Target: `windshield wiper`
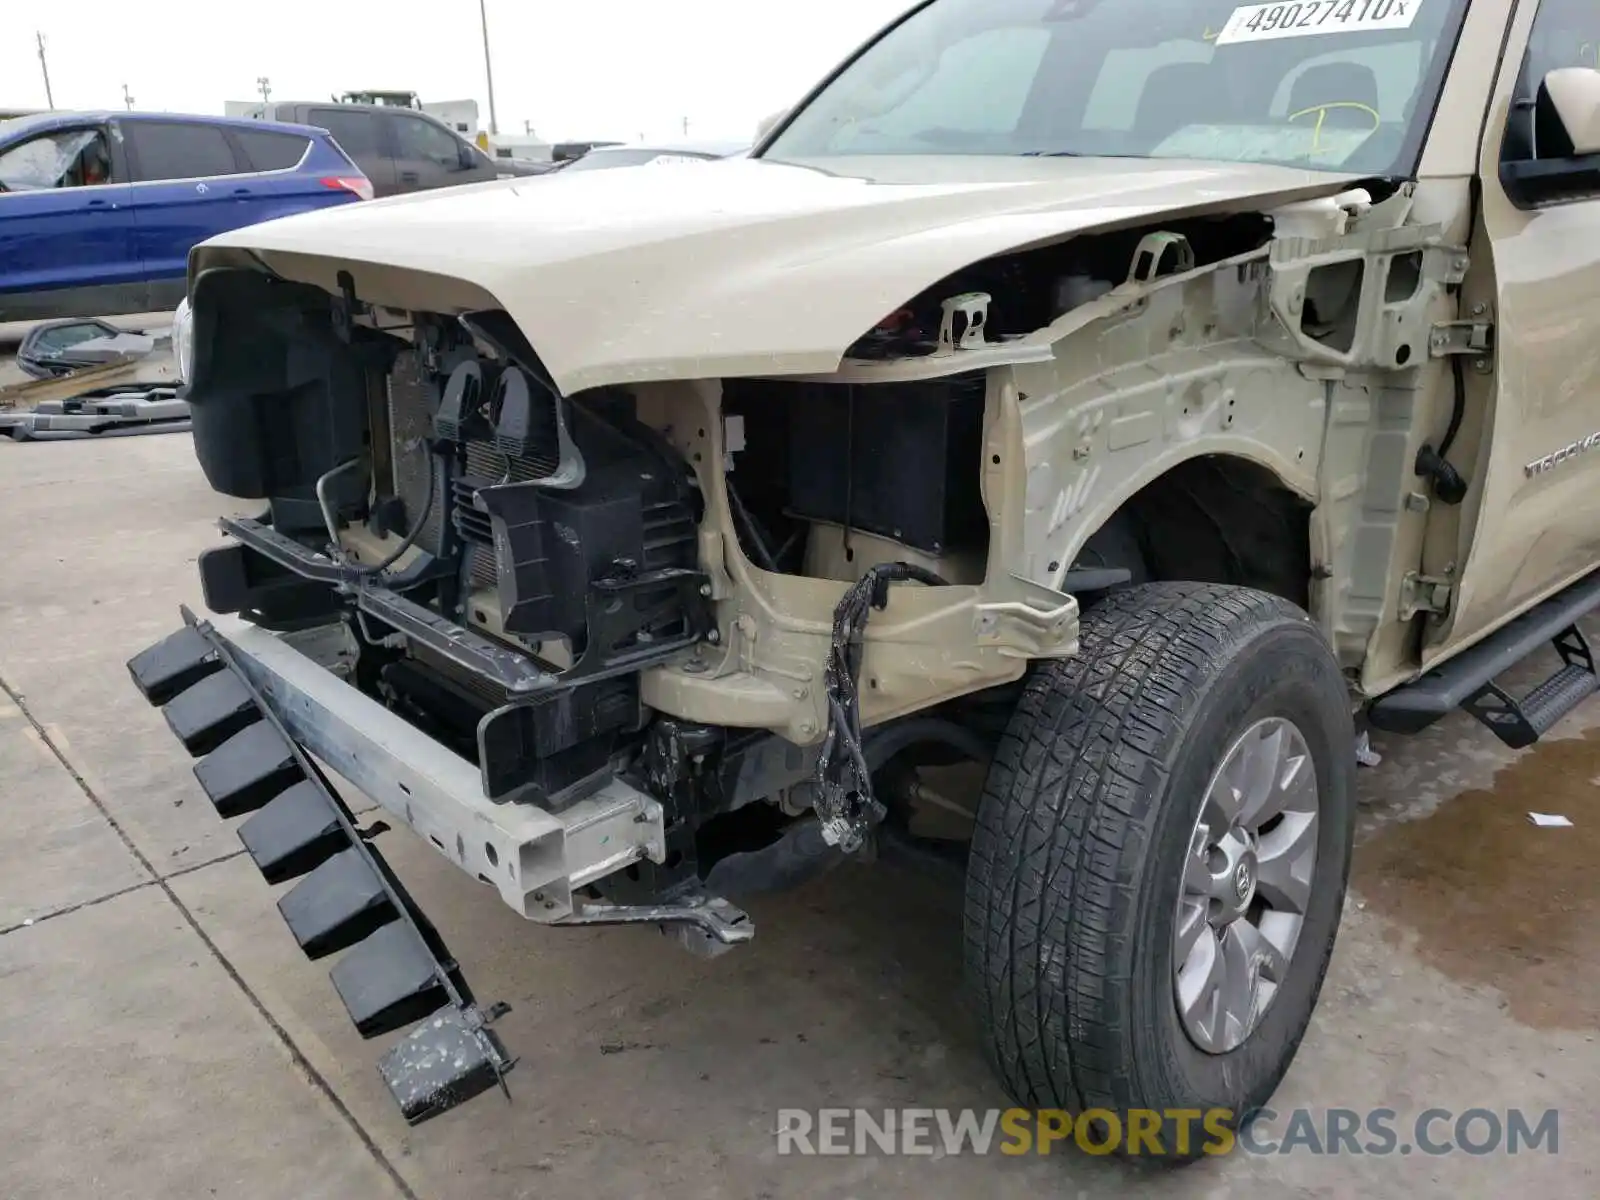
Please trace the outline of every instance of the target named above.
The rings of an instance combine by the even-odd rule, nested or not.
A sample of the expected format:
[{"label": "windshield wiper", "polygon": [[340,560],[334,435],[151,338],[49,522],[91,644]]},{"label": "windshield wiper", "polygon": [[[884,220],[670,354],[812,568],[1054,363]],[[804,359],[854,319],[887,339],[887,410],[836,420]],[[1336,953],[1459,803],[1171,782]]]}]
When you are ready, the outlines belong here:
[{"label": "windshield wiper", "polygon": [[1051,151],[1047,150],[1032,150],[1021,152],[1018,156],[1027,157],[1056,157],[1141,159],[1151,157],[1148,155],[1103,153],[1082,151],[1062,150]]}]

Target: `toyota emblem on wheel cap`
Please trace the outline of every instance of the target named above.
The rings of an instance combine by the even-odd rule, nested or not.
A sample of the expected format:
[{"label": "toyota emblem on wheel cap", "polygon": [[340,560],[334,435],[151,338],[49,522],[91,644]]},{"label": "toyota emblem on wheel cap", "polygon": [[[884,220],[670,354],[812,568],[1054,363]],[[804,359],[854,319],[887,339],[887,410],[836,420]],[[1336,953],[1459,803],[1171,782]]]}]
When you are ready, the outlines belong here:
[{"label": "toyota emblem on wheel cap", "polygon": [[1254,883],[1252,869],[1248,860],[1239,863],[1235,872],[1234,886],[1237,897],[1242,901],[1249,896]]}]

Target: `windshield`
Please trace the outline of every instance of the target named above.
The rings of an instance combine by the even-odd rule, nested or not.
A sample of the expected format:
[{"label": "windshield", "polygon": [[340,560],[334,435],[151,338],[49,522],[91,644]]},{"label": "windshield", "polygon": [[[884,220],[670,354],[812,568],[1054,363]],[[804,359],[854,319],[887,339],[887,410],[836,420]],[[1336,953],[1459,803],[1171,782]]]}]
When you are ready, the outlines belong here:
[{"label": "windshield", "polygon": [[1415,164],[1467,0],[1313,0],[1241,6],[1204,0],[933,0],[920,6],[840,72],[779,134],[762,157],[803,160],[848,155],[1021,154],[1181,158],[1262,162],[1381,175],[1407,175]]}]

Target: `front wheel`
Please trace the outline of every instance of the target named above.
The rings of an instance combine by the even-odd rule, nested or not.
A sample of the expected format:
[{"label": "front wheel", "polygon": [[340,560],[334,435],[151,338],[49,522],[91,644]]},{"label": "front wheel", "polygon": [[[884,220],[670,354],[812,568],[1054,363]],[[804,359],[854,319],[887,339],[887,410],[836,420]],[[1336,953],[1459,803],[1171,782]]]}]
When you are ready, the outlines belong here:
[{"label": "front wheel", "polygon": [[1272,1096],[1293,1060],[1316,1003],[1337,932],[1349,871],[1354,822],[1352,709],[1337,662],[1308,615],[1288,602],[1251,589],[1207,584],[1153,584],[1114,593],[1083,614],[1080,655],[1036,667],[997,752],[981,799],[970,857],[964,919],[967,969],[992,1061],[1014,1099],[1032,1107],[1097,1113],[1098,1139],[1116,1139],[1120,1150],[1181,1160],[1198,1156],[1205,1142],[1199,1115],[1229,1128]]}]

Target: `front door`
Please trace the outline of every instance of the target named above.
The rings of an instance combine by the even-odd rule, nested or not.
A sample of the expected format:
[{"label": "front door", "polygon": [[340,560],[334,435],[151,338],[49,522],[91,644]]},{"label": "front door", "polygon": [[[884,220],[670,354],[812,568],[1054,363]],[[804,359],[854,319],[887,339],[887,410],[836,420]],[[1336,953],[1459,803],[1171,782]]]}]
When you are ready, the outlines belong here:
[{"label": "front door", "polygon": [[0,150],[0,322],[72,316],[105,315],[141,310],[145,304],[143,265],[135,251],[134,222],[125,162],[104,125],[89,124],[52,130]]},{"label": "front door", "polygon": [[486,157],[472,154],[470,147],[441,125],[424,117],[403,112],[385,114],[392,130],[400,192],[416,191],[483,181],[497,177],[492,165]]},{"label": "front door", "polygon": [[1485,472],[1477,513],[1463,515],[1471,529],[1448,639],[1457,646],[1591,570],[1600,559],[1600,443],[1600,393],[1600,186],[1596,185],[1595,159],[1576,161],[1535,101],[1543,75],[1556,67],[1595,66],[1595,47],[1600,45],[1600,6],[1592,0],[1541,0],[1521,6],[1511,29],[1491,112],[1510,114],[1486,127],[1480,157],[1483,244],[1473,246],[1474,272],[1486,253],[1493,272],[1492,287],[1469,278],[1466,311],[1490,298],[1497,343],[1492,357],[1464,356],[1461,364],[1468,392],[1489,398],[1488,455],[1454,464],[1465,474]]}]

